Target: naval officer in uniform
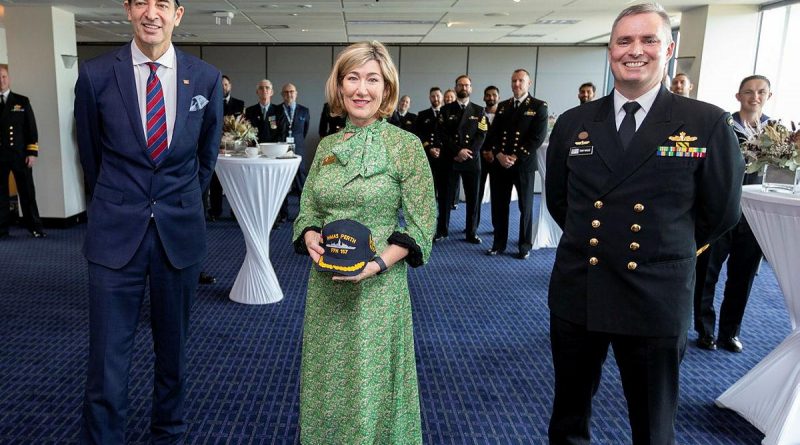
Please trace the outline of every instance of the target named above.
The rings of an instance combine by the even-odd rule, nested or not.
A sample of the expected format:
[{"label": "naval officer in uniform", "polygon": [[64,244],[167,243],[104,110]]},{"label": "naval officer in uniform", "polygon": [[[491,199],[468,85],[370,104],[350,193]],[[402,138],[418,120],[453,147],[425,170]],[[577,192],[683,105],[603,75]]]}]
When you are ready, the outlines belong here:
[{"label": "naval officer in uniform", "polygon": [[463,182],[466,201],[466,241],[473,244],[480,244],[481,240],[477,235],[479,198],[478,193],[480,185],[481,158],[480,153],[488,127],[483,107],[469,101],[472,89],[470,76],[460,75],[455,82],[457,100],[442,107],[442,121],[438,128],[443,144],[442,160],[448,174],[447,190],[438,201],[438,215],[437,230],[434,241],[441,241],[449,236],[449,223],[451,207],[451,201],[460,177]]},{"label": "naval officer in uniform", "polygon": [[569,110],[558,119],[549,142],[546,179],[547,207],[564,232],[557,250],[548,295],[551,318],[551,339],[555,379],[555,396],[549,431],[550,444],[589,444],[592,396],[596,392],[609,345],[613,348],[627,404],[633,444],[668,445],[675,444],[674,426],[678,403],[679,371],[691,318],[697,249],[719,237],[739,220],[743,161],[729,114],[716,106],[675,95],[660,84],[664,68],[674,51],[669,17],[660,6],[652,3],[631,6],[619,14],[612,27],[608,56],[614,77],[614,91],[606,97]]},{"label": "naval officer in uniform", "polygon": [[493,166],[491,172],[491,204],[494,235],[493,244],[487,255],[494,256],[505,251],[508,237],[508,221],[512,187],[517,188],[520,219],[517,259],[527,259],[533,243],[533,200],[536,166],[536,151],[544,141],[547,132],[548,110],[547,103],[531,96],[528,91],[532,83],[528,72],[522,68],[513,71],[511,84],[513,97],[499,104],[483,150],[487,152],[485,157]]}]

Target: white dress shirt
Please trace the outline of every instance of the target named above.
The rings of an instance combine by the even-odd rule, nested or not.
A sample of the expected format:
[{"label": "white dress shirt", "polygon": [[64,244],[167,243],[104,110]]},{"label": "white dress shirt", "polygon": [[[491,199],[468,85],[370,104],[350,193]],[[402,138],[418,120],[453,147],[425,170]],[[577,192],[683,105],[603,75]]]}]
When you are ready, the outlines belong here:
[{"label": "white dress shirt", "polygon": [[634,116],[636,123],[636,129],[638,129],[652,107],[662,83],[658,83],[657,85],[637,98],[629,100],[615,89],[614,92],[614,105],[616,124],[617,131],[618,130],[626,114],[623,106],[625,103],[634,101],[639,103],[640,107],[635,113]]},{"label": "white dress shirt", "polygon": [[[161,84],[165,105],[167,132],[167,144],[171,144],[177,108],[177,68],[176,53],[171,43],[169,49],[155,62],[160,64],[156,72]],[[131,41],[132,60],[139,107],[145,139],[147,139],[146,104],[147,81],[151,71],[147,63],[152,61],[136,46],[135,41]]]}]

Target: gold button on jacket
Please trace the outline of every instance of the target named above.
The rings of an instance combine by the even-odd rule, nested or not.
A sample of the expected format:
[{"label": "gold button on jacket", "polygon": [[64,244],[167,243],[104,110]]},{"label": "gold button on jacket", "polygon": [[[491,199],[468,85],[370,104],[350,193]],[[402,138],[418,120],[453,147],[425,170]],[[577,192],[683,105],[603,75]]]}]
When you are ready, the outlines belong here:
[{"label": "gold button on jacket", "polygon": [[598,264],[599,260],[595,257],[591,257],[589,260],[590,265],[594,266]]},{"label": "gold button on jacket", "polygon": [[591,226],[594,228],[599,228],[601,224],[599,220],[594,220],[591,222]]},{"label": "gold button on jacket", "polygon": [[593,246],[597,246],[599,244],[599,240],[596,238],[591,238],[589,241],[590,246],[595,247]]},{"label": "gold button on jacket", "polygon": [[641,230],[641,226],[637,224],[633,224],[630,229],[632,232],[636,233],[640,231]]},{"label": "gold button on jacket", "polygon": [[632,270],[631,271],[635,270],[638,266],[639,265],[635,262],[629,262],[627,265],[628,270]]},{"label": "gold button on jacket", "polygon": [[635,251],[639,249],[640,248],[640,244],[636,242],[631,242],[629,246],[630,250]]},{"label": "gold button on jacket", "polygon": [[603,206],[603,202],[599,200],[594,202],[594,207],[597,209],[601,209]]},{"label": "gold button on jacket", "polygon": [[636,203],[633,208],[636,213],[640,213],[644,211],[644,205],[640,203]]}]

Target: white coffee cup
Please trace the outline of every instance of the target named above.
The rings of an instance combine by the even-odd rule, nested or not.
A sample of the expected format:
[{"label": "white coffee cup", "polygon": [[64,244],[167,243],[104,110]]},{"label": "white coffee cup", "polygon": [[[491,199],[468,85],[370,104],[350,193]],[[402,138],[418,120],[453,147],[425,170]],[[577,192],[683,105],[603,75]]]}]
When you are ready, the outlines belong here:
[{"label": "white coffee cup", "polygon": [[245,155],[249,158],[254,158],[259,156],[259,151],[258,147],[246,147],[245,150]]}]

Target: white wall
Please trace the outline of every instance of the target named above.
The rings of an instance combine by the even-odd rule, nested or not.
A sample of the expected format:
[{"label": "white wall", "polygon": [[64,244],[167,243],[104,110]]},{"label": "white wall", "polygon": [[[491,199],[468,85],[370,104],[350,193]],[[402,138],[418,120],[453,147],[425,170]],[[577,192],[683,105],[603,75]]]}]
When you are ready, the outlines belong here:
[{"label": "white wall", "polygon": [[7,50],[6,39],[6,33],[5,28],[0,28],[0,64],[7,64],[8,62]]},{"label": "white wall", "polygon": [[734,96],[738,89],[741,79],[753,73],[758,39],[759,14],[757,5],[712,5],[693,9],[682,14],[680,56],[685,57],[695,57],[689,76],[694,79],[697,98],[731,111],[739,110],[739,105]]},{"label": "white wall", "polygon": [[607,49],[602,47],[542,47],[539,52],[539,60],[535,82],[536,97],[547,100],[550,114],[558,115],[569,109],[579,105],[579,101],[577,97],[579,86],[586,82],[592,82],[597,88],[595,99],[605,96],[605,77],[607,69]]},{"label": "white wall", "polygon": [[[41,216],[45,218],[67,218],[85,210],[82,173],[79,165],[73,118],[74,86],[77,79],[77,64],[67,69],[62,60],[62,54],[77,55],[73,14],[60,9],[47,6],[6,6],[6,27],[9,68],[13,90],[29,97],[36,119],[39,138],[39,157],[33,170],[38,204]],[[29,31],[36,28],[35,34]],[[25,36],[18,39],[12,36]]]}]

